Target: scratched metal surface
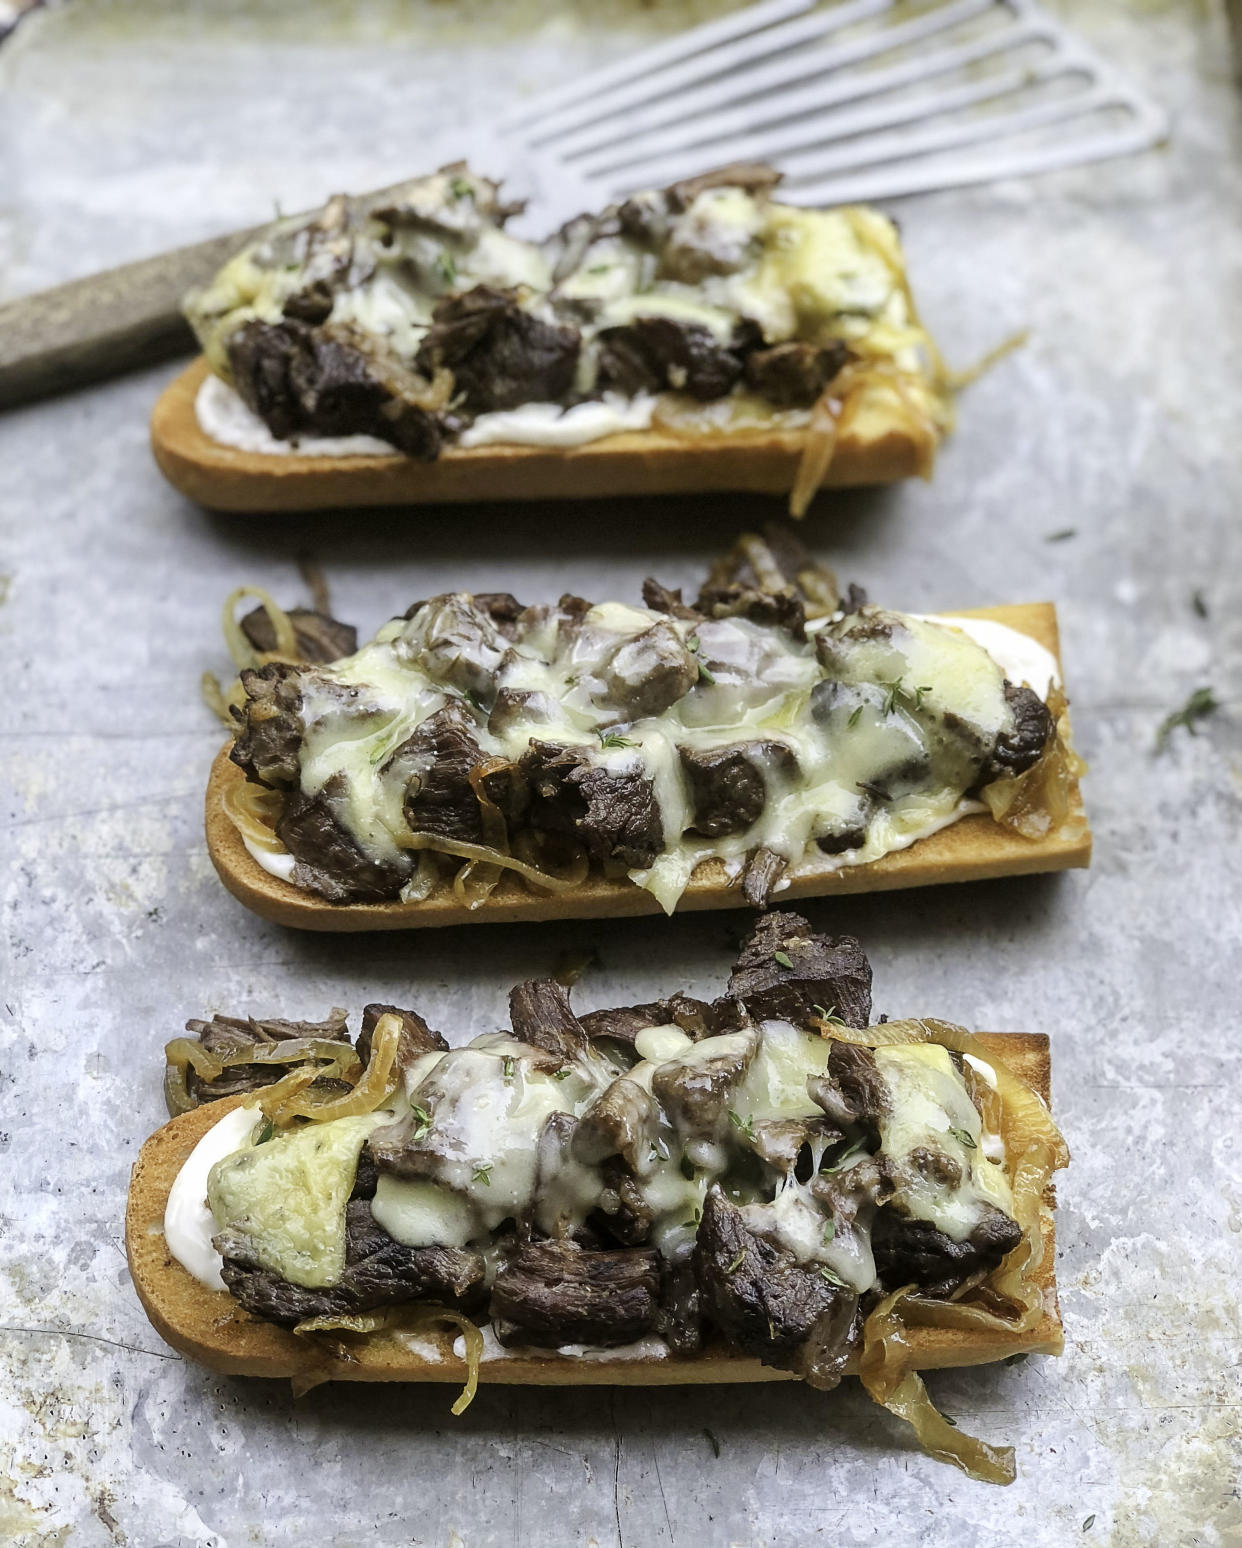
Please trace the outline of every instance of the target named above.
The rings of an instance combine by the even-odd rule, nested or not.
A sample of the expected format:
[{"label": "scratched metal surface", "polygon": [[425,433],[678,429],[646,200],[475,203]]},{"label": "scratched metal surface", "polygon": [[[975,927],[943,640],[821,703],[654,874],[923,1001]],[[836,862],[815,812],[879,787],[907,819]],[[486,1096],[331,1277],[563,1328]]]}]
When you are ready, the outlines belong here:
[{"label": "scratched metal surface", "polygon": [[[1053,1033],[1055,1104],[1075,1152],[1058,1215],[1066,1357],[934,1379],[935,1396],[963,1426],[1017,1446],[1020,1481],[997,1492],[929,1461],[857,1390],[486,1391],[454,1422],[442,1389],[318,1390],[296,1404],[281,1386],[218,1378],[172,1357],[141,1316],[124,1267],[120,1223],[130,1160],[160,1116],[159,1045],[190,1015],[221,1009],[313,1014],[372,998],[410,1001],[459,1039],[497,1022],[508,984],[549,967],[562,945],[596,945],[603,963],[579,991],[584,1005],[717,987],[728,963],[726,917],[369,939],[300,937],[251,921],[216,885],[200,837],[200,787],[219,734],[196,694],[201,668],[225,666],[215,620],[224,593],[247,580],[296,599],[301,551],[327,567],[339,613],[371,628],[413,598],[448,586],[632,596],[645,573],[691,583],[709,554],[767,507],[726,499],[616,508],[249,522],[206,517],[164,487],[146,455],[145,417],[165,370],[0,420],[4,842],[0,1151],[0,1540],[24,1545],[245,1548],[250,1545],[738,1544],[1239,1544],[1239,1110],[1239,664],[1242,653],[1237,396],[1242,160],[1222,35],[1194,4],[1122,6],[1077,5],[1074,19],[1176,110],[1173,148],[1139,161],[907,204],[901,213],[927,314],[958,362],[1029,324],[1032,342],[970,392],[934,485],[839,499],[809,526],[815,545],[880,598],[916,608],[1055,597],[1098,843],[1091,874],[808,906],[817,925],[856,930],[874,955],[878,1009]],[[375,0],[351,9],[75,5],[34,14],[0,49],[0,296],[314,199],[416,170],[428,139],[495,98],[673,24],[669,12],[610,5],[589,37],[559,12],[490,5],[400,7]],[[1153,734],[1164,713],[1210,682],[1226,708],[1155,758]]]}]

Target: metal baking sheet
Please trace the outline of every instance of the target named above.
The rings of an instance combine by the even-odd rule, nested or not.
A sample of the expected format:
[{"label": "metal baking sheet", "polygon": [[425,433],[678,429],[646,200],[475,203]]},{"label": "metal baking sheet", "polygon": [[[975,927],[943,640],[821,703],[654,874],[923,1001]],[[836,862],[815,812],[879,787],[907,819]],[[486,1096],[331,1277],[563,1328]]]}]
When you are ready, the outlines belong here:
[{"label": "metal baking sheet", "polygon": [[[857,932],[874,958],[878,1008],[1053,1034],[1055,1104],[1075,1157],[1060,1185],[1060,1282],[1069,1342],[1064,1358],[931,1378],[935,1396],[962,1426],[1017,1447],[1019,1482],[999,1492],[926,1459],[854,1385],[829,1396],[788,1386],[687,1391],[488,1390],[456,1421],[441,1389],[320,1389],[295,1402],[283,1386],[217,1378],[172,1356],[145,1322],[127,1281],[120,1222],[131,1157],[161,1116],[159,1047],[190,1016],[218,1009],[314,1015],[377,998],[411,1002],[458,1041],[500,1021],[509,984],[551,967],[562,950],[594,947],[600,962],[577,990],[583,1006],[719,986],[740,915],[366,938],[304,937],[253,921],[221,890],[204,855],[200,791],[221,732],[197,697],[202,669],[224,670],[219,603],[243,581],[300,599],[299,555],[324,565],[339,613],[370,629],[414,598],[450,587],[634,597],[644,574],[687,585],[739,530],[773,513],[767,501],[717,498],[524,512],[456,510],[412,528],[397,513],[255,522],[204,515],[162,484],[146,452],[146,412],[173,366],[0,418],[0,641],[4,670],[0,1170],[0,1541],[85,1548],[612,1545],[1023,1544],[1239,1544],[1242,1174],[1238,1163],[1242,616],[1237,355],[1242,218],[1238,104],[1220,24],[1191,0],[1129,8],[1083,0],[1063,14],[1174,111],[1172,145],[1133,161],[898,204],[919,297],[950,358],[960,365],[1024,327],[1031,340],[969,391],[934,483],[826,500],[806,527],[814,547],[878,598],[919,609],[1050,598],[1057,601],[1097,848],[1091,873],[806,904],[817,926]],[[87,0],[32,12],[0,46],[0,297],[312,202],[419,170],[425,147],[501,100],[709,12],[709,7],[552,4],[165,5]],[[1161,718],[1207,684],[1223,707],[1155,754]]]}]

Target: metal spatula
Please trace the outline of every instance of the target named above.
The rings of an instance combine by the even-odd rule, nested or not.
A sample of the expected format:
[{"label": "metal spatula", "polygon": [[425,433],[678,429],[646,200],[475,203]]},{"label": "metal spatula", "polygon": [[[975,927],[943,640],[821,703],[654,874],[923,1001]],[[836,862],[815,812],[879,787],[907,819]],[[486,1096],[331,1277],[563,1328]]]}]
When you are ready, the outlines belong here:
[{"label": "metal spatula", "polygon": [[[739,159],[769,161],[787,174],[780,196],[807,205],[877,200],[1069,167],[1151,147],[1168,133],[1165,115],[1029,0],[838,0],[765,0],[550,89],[504,113],[482,135],[462,127],[445,159],[469,155],[491,175],[520,174],[532,199],[527,228],[545,231],[579,209]],[[188,351],[194,343],[176,308],[182,292],[211,276],[229,249],[256,234],[242,231],[0,306],[0,408]]]}]

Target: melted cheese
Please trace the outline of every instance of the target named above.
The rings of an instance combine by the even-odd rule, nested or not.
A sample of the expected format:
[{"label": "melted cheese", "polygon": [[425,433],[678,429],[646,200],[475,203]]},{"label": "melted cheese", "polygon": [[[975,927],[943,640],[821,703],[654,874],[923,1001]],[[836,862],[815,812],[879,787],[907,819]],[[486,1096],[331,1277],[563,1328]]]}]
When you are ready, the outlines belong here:
[{"label": "melted cheese", "polygon": [[[693,1247],[706,1192],[720,1181],[754,1230],[862,1294],[876,1283],[867,1207],[851,1219],[833,1218],[811,1189],[833,1146],[847,1148],[833,1170],[841,1177],[870,1158],[823,1129],[823,1112],[809,1097],[808,1083],[826,1072],[831,1042],[777,1020],[750,1031],[692,1041],[676,1026],[646,1028],[635,1043],[639,1062],[625,1071],[593,1050],[557,1072],[537,1067],[548,1060],[506,1034],[489,1034],[461,1049],[427,1055],[407,1074],[408,1097],[382,1113],[303,1126],[254,1145],[256,1109],[239,1108],[207,1132],[173,1184],[165,1227],[170,1252],[204,1283],[222,1287],[211,1235],[227,1225],[244,1230],[261,1263],[302,1286],[336,1284],[344,1262],[344,1213],[361,1145],[374,1128],[407,1112],[418,1125],[418,1143],[429,1174],[405,1180],[382,1173],[371,1208],[377,1223],[405,1246],[471,1247],[483,1254],[489,1281],[499,1265],[496,1228],[527,1217],[553,1237],[572,1230],[607,1203],[607,1180],[598,1167],[575,1160],[572,1146],[546,1144],[549,1118],[579,1119],[619,1075],[650,1092],[658,1070],[669,1079],[712,1060],[737,1061],[757,1043],[744,1076],[728,1098],[729,1121],[718,1134],[703,1135],[660,1109],[656,1141],[636,1166],[635,1183],[653,1218],[649,1242],[671,1261],[683,1260]],[[992,1206],[1013,1212],[1000,1135],[985,1132],[961,1075],[944,1047],[903,1044],[874,1051],[891,1102],[881,1126],[881,1149],[901,1181],[894,1205],[961,1241]],[[761,1122],[810,1120],[810,1167],[804,1182],[765,1164],[754,1150],[753,1127]],[[958,1182],[934,1181],[910,1161],[919,1148],[934,1150],[958,1166]]]}]

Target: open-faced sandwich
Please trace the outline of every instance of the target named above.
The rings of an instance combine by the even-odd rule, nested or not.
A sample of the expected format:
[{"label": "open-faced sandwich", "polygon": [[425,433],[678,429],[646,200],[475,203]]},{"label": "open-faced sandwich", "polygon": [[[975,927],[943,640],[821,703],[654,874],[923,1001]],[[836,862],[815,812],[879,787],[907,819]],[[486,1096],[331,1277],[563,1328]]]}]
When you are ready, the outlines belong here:
[{"label": "open-faced sandwich", "polygon": [[207,794],[209,852],[226,886],[252,909],[279,922],[330,930],[416,927],[486,920],[573,918],[767,903],[774,894],[796,897],[1061,869],[1087,863],[1091,844],[1076,787],[1080,764],[1070,749],[1051,606],[1036,605],[940,619],[872,607],[855,587],[846,596],[786,530],[746,539],[714,571],[695,602],[648,581],[642,607],[563,596],[556,605],[522,606],[509,594],[435,596],[384,626],[360,651],[334,621],[265,604],[233,630],[242,670],[227,707],[236,738],[217,758]]},{"label": "open-faced sandwich", "polygon": [[544,242],[525,241],[504,229],[512,212],[496,184],[461,165],[367,199],[336,198],[314,215],[286,220],[238,254],[185,305],[205,356],[169,388],[153,413],[153,448],[162,470],[179,489],[211,507],[256,510],[453,500],[522,499],[726,489],[790,493],[798,515],[821,484],[879,483],[929,471],[951,413],[945,375],[911,301],[897,229],[886,216],[867,208],[803,209],[773,199],[778,176],[766,167],[732,167],[575,219]]},{"label": "open-faced sandwich", "polygon": [[510,995],[511,1027],[452,1048],[412,1010],[368,1005],[355,1047],[339,1010],[322,1024],[216,1016],[168,1045],[167,1095],[175,1117],[143,1146],[131,1182],[126,1241],[135,1286],[153,1325],[174,1348],[226,1373],[292,1377],[301,1389],[327,1379],[469,1381],[457,1412],[480,1381],[553,1384],[750,1382],[792,1376],[824,1389],[855,1372],[875,1399],[912,1424],[926,1449],[992,1482],[1013,1478],[1013,1453],[970,1438],[936,1413],[917,1371],[1062,1350],[1055,1290],[1050,1174],[1069,1159],[1047,1109],[1049,1059],[1045,1036],[978,1035],[941,1021],[903,1020],[871,1025],[871,971],[857,940],[816,935],[795,913],[768,913],[744,942],[725,994],[710,1004],[687,996],[577,1016],[556,980],[522,983]]}]

